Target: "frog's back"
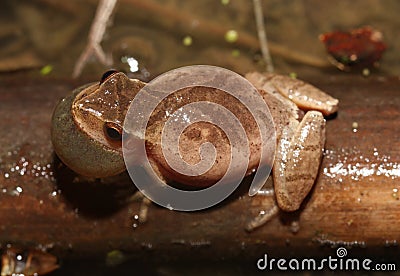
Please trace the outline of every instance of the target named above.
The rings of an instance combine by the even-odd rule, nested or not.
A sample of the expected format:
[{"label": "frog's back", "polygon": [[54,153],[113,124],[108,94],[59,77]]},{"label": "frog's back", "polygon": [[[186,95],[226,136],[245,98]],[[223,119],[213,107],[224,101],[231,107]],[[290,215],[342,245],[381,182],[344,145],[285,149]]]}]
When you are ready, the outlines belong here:
[{"label": "frog's back", "polygon": [[[197,86],[199,87],[190,87],[182,89],[170,95],[159,104],[153,113],[148,125],[146,132],[146,146],[147,152],[151,159],[156,163],[158,168],[164,176],[168,179],[188,185],[202,187],[212,185],[222,178],[226,172],[231,162],[232,149],[228,137],[223,129],[207,121],[216,114],[221,114],[220,120],[225,120],[220,110],[221,106],[230,111],[240,122],[247,136],[248,146],[250,150],[250,158],[246,159],[244,155],[240,157],[243,162],[249,163],[248,172],[258,165],[260,157],[261,140],[257,125],[249,110],[233,96],[215,88],[205,87]],[[201,161],[200,152],[201,144],[210,143],[214,145],[216,152],[215,161],[209,170],[203,174],[195,177],[182,174],[177,174],[169,165],[165,159],[161,145],[164,127],[168,127],[167,121],[171,122],[178,128],[180,124],[186,126],[178,137],[171,137],[179,140],[179,156],[186,162],[191,165],[195,165]],[[193,109],[184,106],[196,103],[213,103],[206,112],[199,114],[193,114]],[[193,117],[202,118],[194,123]]]}]

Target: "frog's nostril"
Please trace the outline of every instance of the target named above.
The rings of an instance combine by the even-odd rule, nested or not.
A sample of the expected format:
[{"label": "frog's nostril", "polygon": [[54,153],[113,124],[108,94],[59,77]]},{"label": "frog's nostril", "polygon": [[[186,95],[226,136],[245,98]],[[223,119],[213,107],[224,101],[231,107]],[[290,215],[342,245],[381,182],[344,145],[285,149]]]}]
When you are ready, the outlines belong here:
[{"label": "frog's nostril", "polygon": [[113,69],[106,71],[102,76],[100,81],[100,85],[101,84],[106,81],[109,77],[116,73],[118,73],[118,71],[114,69]]},{"label": "frog's nostril", "polygon": [[122,139],[122,127],[117,124],[110,122],[106,122],[104,125],[104,132],[106,136],[107,139],[114,142],[120,142]]}]

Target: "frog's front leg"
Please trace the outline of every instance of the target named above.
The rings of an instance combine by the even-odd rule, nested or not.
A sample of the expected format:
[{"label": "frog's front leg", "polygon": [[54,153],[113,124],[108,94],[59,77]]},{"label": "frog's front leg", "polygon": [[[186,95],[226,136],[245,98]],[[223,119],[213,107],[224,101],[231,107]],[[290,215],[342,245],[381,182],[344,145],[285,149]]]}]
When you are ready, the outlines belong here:
[{"label": "frog's front leg", "polygon": [[247,225],[246,229],[250,231],[263,225],[278,213],[279,209],[290,212],[298,210],[301,204],[313,186],[317,177],[322,156],[325,140],[325,120],[321,112],[315,111],[308,111],[300,123],[295,120],[291,120],[287,126],[283,127],[280,139],[278,141],[277,150],[274,162],[273,170],[274,190],[276,200],[271,208],[253,220]]},{"label": "frog's front leg", "polygon": [[128,200],[128,202],[130,202],[139,201],[140,203],[139,212],[137,216],[137,219],[139,223],[143,223],[147,222],[148,216],[148,210],[151,203],[152,202],[139,191],[138,191],[132,195]]},{"label": "frog's front leg", "polygon": [[[261,202],[261,206],[265,207],[258,214],[255,218],[253,218],[246,224],[245,229],[246,231],[250,232],[259,227],[263,225],[269,221],[278,214],[279,208],[276,202],[273,184],[273,178],[271,174],[263,186],[252,199],[251,206],[258,206]],[[260,201],[257,199],[260,198]]]}]

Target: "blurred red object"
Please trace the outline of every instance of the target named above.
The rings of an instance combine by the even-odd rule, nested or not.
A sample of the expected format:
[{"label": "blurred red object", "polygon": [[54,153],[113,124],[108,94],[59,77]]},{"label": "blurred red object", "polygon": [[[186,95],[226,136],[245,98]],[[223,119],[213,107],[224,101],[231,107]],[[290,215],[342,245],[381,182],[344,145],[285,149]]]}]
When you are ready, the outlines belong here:
[{"label": "blurred red object", "polygon": [[362,28],[352,30],[347,32],[341,31],[336,31],[319,35],[319,38],[324,44],[330,56],[330,59],[333,64],[341,70],[345,70],[347,71],[353,68],[369,68],[379,66],[378,62],[381,58],[383,53],[386,49],[386,45],[382,42],[383,36],[381,32],[373,29],[372,27],[367,26]]}]

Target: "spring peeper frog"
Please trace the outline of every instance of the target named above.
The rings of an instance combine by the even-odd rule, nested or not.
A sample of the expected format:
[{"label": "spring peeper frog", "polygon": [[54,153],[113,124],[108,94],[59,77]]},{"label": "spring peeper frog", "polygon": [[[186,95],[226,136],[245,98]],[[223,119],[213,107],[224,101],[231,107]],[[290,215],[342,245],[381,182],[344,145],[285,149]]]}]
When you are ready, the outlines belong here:
[{"label": "spring peeper frog", "polygon": [[[245,77],[257,88],[270,110],[277,133],[277,150],[273,167],[274,186],[278,207],[285,211],[296,211],[311,189],[317,176],[325,140],[325,120],[323,116],[336,112],[338,101],[311,85],[292,78],[273,74],[250,73]],[[138,80],[130,79],[122,73],[110,71],[104,74],[100,83],[86,85],[77,89],[58,104],[53,114],[51,135],[55,151],[61,160],[74,171],[85,176],[100,178],[118,174],[126,170],[121,147],[123,122],[130,103],[145,84]],[[146,133],[146,148],[151,164],[166,182],[172,181],[191,186],[202,187],[210,186],[224,175],[230,158],[229,142],[222,131],[208,123],[198,122],[186,128],[180,141],[180,154],[185,161],[194,164],[199,161],[198,150],[200,145],[206,142],[211,142],[218,152],[216,165],[201,176],[186,176],[175,173],[164,160],[160,144],[161,129],[170,114],[186,104],[196,101],[211,101],[225,106],[242,122],[246,122],[244,127],[250,143],[250,158],[247,173],[252,173],[260,161],[260,138],[256,133],[256,123],[249,112],[236,99],[225,94],[219,96],[218,92],[208,87],[192,87],[178,92],[158,106],[150,119]],[[265,222],[255,221],[249,228],[255,228]],[[304,114],[297,106],[309,111]]]}]

